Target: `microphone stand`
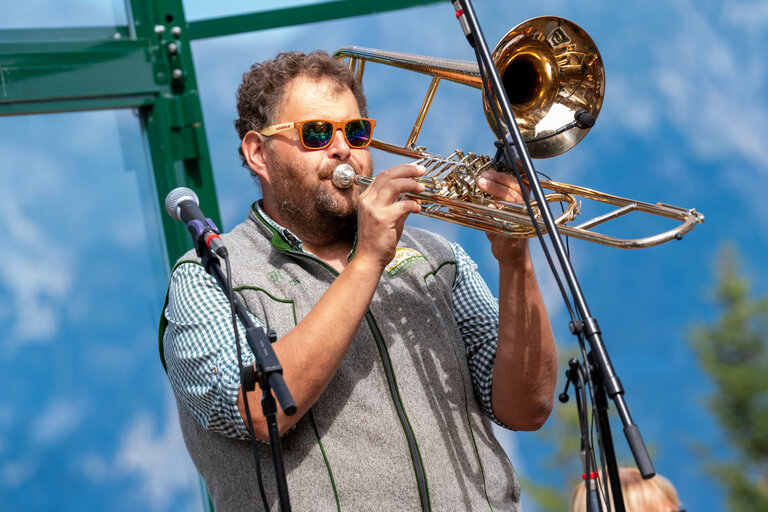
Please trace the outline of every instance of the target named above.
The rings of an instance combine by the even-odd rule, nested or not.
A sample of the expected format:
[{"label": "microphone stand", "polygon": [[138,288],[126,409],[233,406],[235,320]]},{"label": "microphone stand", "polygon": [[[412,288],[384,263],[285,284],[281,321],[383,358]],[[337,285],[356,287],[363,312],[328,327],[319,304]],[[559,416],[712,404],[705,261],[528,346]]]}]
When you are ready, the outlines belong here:
[{"label": "microphone stand", "polygon": [[[286,415],[294,415],[297,409],[282,375],[282,367],[271,346],[275,334],[270,329],[269,336],[262,327],[255,326],[251,321],[244,307],[237,296],[229,294],[231,284],[221,270],[219,259],[203,240],[195,238],[195,248],[207,272],[213,276],[228,299],[237,316],[245,327],[246,339],[254,355],[256,368],[249,366],[241,367],[241,384],[252,437],[254,432],[247,400],[247,392],[255,389],[256,381],[262,390],[262,409],[268,428],[270,446],[276,480],[280,509],[286,512],[291,510],[281,444],[277,421],[277,408],[275,396]],[[254,436],[254,453],[257,455]]]},{"label": "microphone stand", "polygon": [[[578,314],[570,323],[571,332],[578,337],[585,336],[591,348],[591,358],[595,367],[592,371],[592,379],[603,392],[598,392],[596,396],[607,394],[614,402],[624,427],[624,433],[638,467],[644,478],[651,478],[655,472],[638,427],[633,422],[623,396],[624,390],[604,346],[598,322],[591,314],[565,249],[539,180],[536,174],[524,140],[517,124],[510,104],[486,43],[470,0],[452,0],[457,17],[470,44],[475,51],[484,84],[498,101],[501,109],[501,117],[493,106],[498,123],[500,116],[506,125],[512,138],[511,143],[506,136],[500,139],[500,146],[521,187],[524,191],[522,176],[515,163],[515,157],[519,158],[532,192],[536,200],[549,237]],[[531,219],[555,277],[559,281],[557,269],[549,256],[545,239],[535,219]],[[610,456],[609,467],[616,467],[615,455],[611,449]],[[623,500],[616,500],[616,511],[623,512]],[[524,199],[530,213],[530,200],[525,193]],[[602,438],[602,447],[607,447],[609,439]],[[619,484],[616,470],[612,483]],[[564,300],[571,311],[569,301],[564,291]],[[600,427],[608,427],[607,420]],[[597,434],[603,435],[603,428]],[[495,105],[491,98],[490,105]]]},{"label": "microphone stand", "polygon": [[[581,435],[581,456],[584,473],[583,477],[585,481],[587,501],[586,512],[603,512],[602,504],[599,499],[600,491],[598,484],[599,476],[592,446],[589,437],[589,425],[587,405],[587,389],[591,394],[593,413],[597,419],[598,442],[601,450],[602,462],[607,465],[608,479],[617,512],[624,512],[623,493],[619,479],[618,467],[616,465],[610,426],[607,414],[607,405],[605,389],[591,371],[589,366],[581,364],[577,358],[571,358],[569,362],[569,370],[565,371],[566,379],[565,390],[559,396],[559,402],[565,403],[569,400],[568,387],[572,381],[574,388],[574,392]],[[585,358],[591,361],[591,354]],[[587,385],[591,380],[592,386]]]}]

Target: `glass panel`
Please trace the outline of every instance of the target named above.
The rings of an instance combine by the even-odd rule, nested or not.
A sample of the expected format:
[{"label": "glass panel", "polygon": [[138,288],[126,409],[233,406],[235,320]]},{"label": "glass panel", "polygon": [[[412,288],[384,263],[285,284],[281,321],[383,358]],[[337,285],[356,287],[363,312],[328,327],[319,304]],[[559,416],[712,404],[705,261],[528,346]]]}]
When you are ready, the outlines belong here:
[{"label": "glass panel", "polygon": [[126,0],[27,0],[23,2],[5,2],[0,20],[0,29],[17,28],[91,27],[96,26],[116,26],[127,25]]},{"label": "glass panel", "polygon": [[185,14],[188,21],[226,16],[293,7],[314,4],[319,4],[324,2],[317,0],[265,0],[255,3],[251,0],[233,0],[226,2],[212,2],[205,0],[183,0]]},{"label": "glass panel", "polygon": [[0,400],[0,493],[2,510],[126,510],[201,510],[199,485],[179,432],[175,404],[158,356],[157,328],[168,272],[156,200],[139,121],[131,110],[0,118],[0,154],[4,155],[0,183],[0,225],[4,234],[5,255],[0,271],[0,368],[5,384]]}]

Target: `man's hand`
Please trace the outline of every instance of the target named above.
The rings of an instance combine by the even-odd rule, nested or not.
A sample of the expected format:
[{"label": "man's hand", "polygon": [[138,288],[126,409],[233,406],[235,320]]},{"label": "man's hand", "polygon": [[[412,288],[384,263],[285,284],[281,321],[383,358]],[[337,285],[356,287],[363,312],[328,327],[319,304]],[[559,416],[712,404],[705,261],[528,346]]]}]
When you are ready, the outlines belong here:
[{"label": "man's hand", "polygon": [[406,217],[411,213],[418,213],[421,208],[417,200],[400,197],[405,193],[421,193],[425,190],[425,185],[413,179],[424,174],[424,167],[409,164],[395,166],[379,173],[368,188],[361,194],[358,206],[358,238],[355,259],[362,258],[383,269],[394,257],[396,245],[401,235]]},{"label": "man's hand", "polygon": [[[477,183],[481,191],[490,195],[497,199],[514,203],[521,203],[525,200],[515,177],[511,175],[494,171],[487,171],[482,174]],[[519,264],[526,254],[528,245],[527,238],[512,238],[499,235],[487,234],[491,244],[492,253],[501,264]]]}]

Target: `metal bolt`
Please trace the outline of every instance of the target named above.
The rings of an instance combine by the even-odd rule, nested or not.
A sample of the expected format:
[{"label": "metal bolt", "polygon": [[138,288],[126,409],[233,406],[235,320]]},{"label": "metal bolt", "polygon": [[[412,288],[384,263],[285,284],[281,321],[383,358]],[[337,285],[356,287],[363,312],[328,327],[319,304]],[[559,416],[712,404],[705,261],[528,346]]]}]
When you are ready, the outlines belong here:
[{"label": "metal bolt", "polygon": [[181,35],[182,29],[181,31],[181,27],[177,26],[173,26],[175,27],[172,27],[171,32],[172,35],[177,38]]},{"label": "metal bolt", "polygon": [[165,26],[163,25],[157,24],[159,25],[155,25],[154,29],[155,33],[159,35],[165,32]]},{"label": "metal bolt", "polygon": [[178,51],[178,45],[175,43],[169,43],[167,47],[169,53],[172,54],[176,54]]},{"label": "metal bolt", "polygon": [[175,69],[172,71],[172,75],[173,79],[178,80],[182,78],[183,77],[183,73],[181,69]]}]

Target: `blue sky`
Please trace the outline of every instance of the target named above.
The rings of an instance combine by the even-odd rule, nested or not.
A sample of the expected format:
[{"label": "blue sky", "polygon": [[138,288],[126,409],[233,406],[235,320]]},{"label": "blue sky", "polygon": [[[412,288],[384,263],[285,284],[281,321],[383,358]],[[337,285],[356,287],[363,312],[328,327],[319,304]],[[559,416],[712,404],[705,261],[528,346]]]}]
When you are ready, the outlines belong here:
[{"label": "blue sky", "polygon": [[[651,450],[656,469],[674,482],[689,510],[722,511],[722,496],[693,452],[698,444],[727,455],[722,438],[704,403],[711,386],[686,344],[686,334],[693,324],[715,317],[710,294],[718,251],[726,242],[738,248],[757,294],[768,290],[768,276],[761,261],[768,246],[765,193],[768,189],[768,102],[765,95],[768,69],[763,50],[768,42],[768,1],[670,2],[642,5],[590,2],[478,1],[474,4],[491,47],[511,27],[531,17],[554,14],[574,21],[588,32],[602,53],[606,75],[606,97],[595,127],[579,145],[560,157],[535,161],[536,168],[558,180],[648,202],[663,202],[700,210],[707,219],[681,241],[639,251],[623,251],[578,241],[571,242],[571,259],[593,314],[599,321],[632,414]],[[12,383],[0,402],[0,492],[11,510],[81,510],[85,508],[168,510],[197,510],[197,484],[176,425],[175,407],[154,351],[154,323],[161,305],[166,271],[150,177],[137,120],[129,111],[0,118],[0,219],[12,243],[0,273],[0,325],[4,329],[0,367]],[[224,228],[237,225],[258,193],[236,154],[234,92],[244,71],[253,63],[289,49],[332,51],[340,46],[357,45],[465,60],[474,58],[456,22],[450,2],[398,12],[193,42],[193,51]],[[489,154],[494,139],[484,119],[478,91],[443,83],[421,140],[433,153],[450,154],[456,147]],[[371,65],[366,71],[370,114],[377,119],[377,137],[404,142],[428,82],[421,76]],[[119,2],[59,4],[40,1],[11,7],[0,28],[26,26],[34,13],[40,25],[120,23]],[[534,433],[502,433],[501,438],[522,475],[559,484],[560,475],[540,463],[550,448]],[[441,222],[415,218],[408,222],[437,231],[464,244],[494,290],[499,277],[483,234]],[[558,341],[567,350],[576,350],[561,303],[545,261],[532,241],[537,271]],[[250,3],[185,2],[189,20],[248,11]],[[622,461],[627,461],[625,439],[617,428],[613,436]],[[378,169],[399,161],[387,155],[375,154]],[[637,220],[628,229],[646,229],[646,220]],[[68,491],[75,486],[83,490],[75,502]]]}]

